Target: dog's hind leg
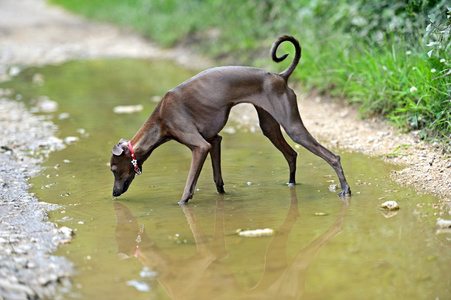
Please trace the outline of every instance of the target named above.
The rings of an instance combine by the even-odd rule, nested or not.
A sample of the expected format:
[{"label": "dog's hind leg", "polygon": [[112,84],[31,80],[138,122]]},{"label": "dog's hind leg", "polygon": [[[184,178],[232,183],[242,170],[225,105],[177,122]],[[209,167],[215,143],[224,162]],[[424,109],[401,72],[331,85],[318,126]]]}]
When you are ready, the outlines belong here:
[{"label": "dog's hind leg", "polygon": [[340,156],[335,154],[323,146],[311,136],[305,127],[300,116],[297,104],[296,96],[292,90],[287,90],[289,91],[269,101],[273,105],[266,104],[269,113],[276,119],[293,141],[301,145],[314,154],[324,159],[335,170],[340,182],[342,190],[339,194],[339,196],[348,196],[352,193],[346,179],[340,161]]},{"label": "dog's hind leg", "polygon": [[217,192],[221,194],[221,193],[225,193],[224,188],[223,189],[224,184],[222,176],[221,165],[221,145],[222,137],[219,135],[217,135],[212,138],[208,140],[211,144],[210,155],[212,163],[213,173],[213,178],[217,188]]},{"label": "dog's hind leg", "polygon": [[281,131],[280,125],[268,112],[261,108],[257,106],[255,106],[258,114],[260,126],[264,135],[269,139],[278,150],[282,152],[288,164],[289,168],[289,180],[288,184],[291,185],[295,184],[296,163],[297,153],[294,149],[291,148],[284,138]]},{"label": "dog's hind leg", "polygon": [[290,126],[284,127],[287,133],[293,141],[301,145],[314,154],[324,159],[335,171],[339,179],[341,186],[342,190],[338,196],[347,196],[351,195],[351,191],[349,186],[347,182],[342,168],[340,160],[340,156],[335,154],[323,146],[317,141],[312,137],[303,124],[300,118],[296,121],[291,123]]}]

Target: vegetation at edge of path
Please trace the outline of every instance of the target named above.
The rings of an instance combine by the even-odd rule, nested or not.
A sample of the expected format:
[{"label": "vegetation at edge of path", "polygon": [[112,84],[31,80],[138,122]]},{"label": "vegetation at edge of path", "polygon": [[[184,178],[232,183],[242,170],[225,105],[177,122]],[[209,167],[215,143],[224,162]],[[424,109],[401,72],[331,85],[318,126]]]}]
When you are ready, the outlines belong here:
[{"label": "vegetation at edge of path", "polygon": [[307,88],[314,88],[323,93],[341,97],[359,106],[363,118],[380,113],[397,126],[410,130],[420,130],[422,138],[438,138],[448,143],[451,138],[451,4],[447,0],[423,1],[418,0],[388,1],[348,0],[344,1],[324,0],[232,0],[228,1],[210,0],[50,0],[51,4],[58,4],[72,11],[96,20],[112,22],[134,29],[165,46],[169,47],[179,44],[197,45],[199,51],[226,62],[268,67],[268,50],[275,39],[282,34],[294,35],[299,40],[303,49],[303,56],[299,70],[294,74],[294,78]]}]

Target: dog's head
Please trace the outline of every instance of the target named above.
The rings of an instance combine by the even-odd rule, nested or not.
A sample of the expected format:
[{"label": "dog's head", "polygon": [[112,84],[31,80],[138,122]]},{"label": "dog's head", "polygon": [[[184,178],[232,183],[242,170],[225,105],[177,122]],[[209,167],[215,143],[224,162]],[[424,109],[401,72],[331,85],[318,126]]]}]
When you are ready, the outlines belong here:
[{"label": "dog's head", "polygon": [[135,172],[134,168],[132,164],[131,152],[128,146],[128,141],[124,139],[121,139],[118,144],[113,147],[112,154],[110,161],[110,167],[114,177],[113,196],[116,197],[126,192],[131,183],[135,177]]}]

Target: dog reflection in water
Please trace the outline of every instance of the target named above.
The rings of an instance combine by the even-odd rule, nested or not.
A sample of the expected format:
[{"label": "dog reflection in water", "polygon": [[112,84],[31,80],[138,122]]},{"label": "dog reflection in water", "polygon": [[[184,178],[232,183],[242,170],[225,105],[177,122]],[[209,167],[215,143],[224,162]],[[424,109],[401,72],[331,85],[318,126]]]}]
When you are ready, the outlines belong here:
[{"label": "dog reflection in water", "polygon": [[292,261],[288,262],[286,256],[286,247],[288,236],[299,216],[298,203],[295,187],[291,187],[291,204],[286,218],[268,245],[265,257],[265,268],[260,282],[253,288],[246,290],[237,281],[234,273],[221,260],[227,257],[224,229],[224,199],[222,194],[218,195],[215,214],[215,229],[213,241],[209,242],[196,220],[193,209],[189,206],[182,206],[185,215],[193,234],[197,249],[196,254],[188,258],[181,258],[172,256],[160,249],[147,233],[143,225],[140,226],[128,208],[122,204],[115,202],[114,207],[117,219],[117,225],[115,236],[120,259],[135,257],[145,266],[156,272],[156,279],[174,300],[249,299],[300,299],[303,295],[308,266],[320,250],[333,238],[341,232],[345,215],[350,199],[344,197],[340,213],[336,220],[329,229],[315,240],[307,247],[299,251]]}]

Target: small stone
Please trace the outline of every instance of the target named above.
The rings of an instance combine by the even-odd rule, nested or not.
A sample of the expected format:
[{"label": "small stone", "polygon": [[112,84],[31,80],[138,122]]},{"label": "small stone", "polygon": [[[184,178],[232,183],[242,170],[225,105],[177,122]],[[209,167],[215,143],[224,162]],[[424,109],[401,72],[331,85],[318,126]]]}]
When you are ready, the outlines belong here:
[{"label": "small stone", "polygon": [[143,105],[129,105],[127,106],[118,106],[114,107],[113,112],[117,114],[130,114],[144,110],[143,109]]},{"label": "small stone", "polygon": [[338,187],[338,185],[336,184],[331,184],[333,185],[329,185],[328,190],[329,188],[329,191],[333,192],[337,191]]},{"label": "small stone", "polygon": [[239,236],[246,237],[264,237],[271,236],[275,234],[275,230],[274,229],[266,228],[264,229],[249,230],[243,231],[239,231],[238,234]]},{"label": "small stone", "polygon": [[64,113],[60,113],[58,116],[59,121],[60,120],[64,120],[69,118],[70,117],[69,113],[63,112]]},{"label": "small stone", "polygon": [[447,228],[451,228],[451,220],[449,220],[439,219],[436,224],[439,228],[445,229]]},{"label": "small stone", "polygon": [[314,215],[317,216],[326,216],[329,214],[322,212],[315,212]]},{"label": "small stone", "polygon": [[380,205],[380,209],[384,210],[388,210],[390,211],[395,210],[399,210],[399,207],[396,201],[386,201]]},{"label": "small stone", "polygon": [[9,75],[13,77],[18,75],[21,71],[21,68],[17,66],[12,66],[9,70]]},{"label": "small stone", "polygon": [[75,142],[79,141],[79,138],[75,136],[69,136],[65,138],[64,141],[67,144],[71,144]]},{"label": "small stone", "polygon": [[54,112],[58,110],[58,103],[52,100],[45,96],[41,97],[38,97],[40,98],[34,100],[36,107],[37,111],[40,112],[46,113],[50,113]]},{"label": "small stone", "polygon": [[65,226],[64,226],[60,228],[59,231],[61,233],[67,238],[71,238],[74,234],[73,230]]}]

